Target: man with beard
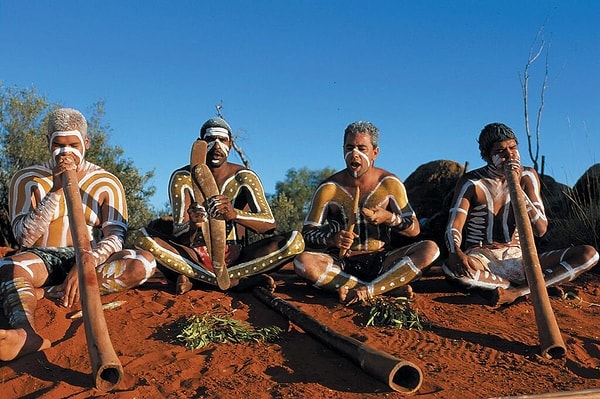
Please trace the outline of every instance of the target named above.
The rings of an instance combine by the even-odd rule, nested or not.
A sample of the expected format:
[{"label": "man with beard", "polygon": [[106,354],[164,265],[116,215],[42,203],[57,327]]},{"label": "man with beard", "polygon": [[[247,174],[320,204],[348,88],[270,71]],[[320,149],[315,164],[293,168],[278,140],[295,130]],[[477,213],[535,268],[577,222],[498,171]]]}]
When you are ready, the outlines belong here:
[{"label": "man with beard", "polygon": [[[548,224],[540,192],[540,178],[533,168],[521,166],[517,139],[511,128],[501,123],[492,123],[485,126],[480,133],[478,141],[481,157],[488,165],[467,173],[457,182],[445,238],[450,255],[442,269],[450,279],[468,287],[494,291],[492,297],[492,305],[510,304],[519,297],[530,293],[526,278],[521,249],[506,176],[507,171],[513,170],[517,172],[533,234],[540,237],[545,234]],[[539,254],[540,264],[547,287],[572,280],[595,265],[598,260],[598,252],[592,247],[585,244]]]},{"label": "man with beard", "polygon": [[137,232],[134,245],[148,250],[154,254],[160,266],[164,267],[166,276],[176,276],[176,292],[181,295],[194,287],[190,279],[213,285],[218,284],[209,247],[211,243],[205,240],[202,226],[206,224],[209,217],[224,220],[226,227],[226,242],[225,261],[230,287],[237,290],[244,290],[260,284],[273,291],[275,287],[273,279],[266,273],[274,271],[281,267],[305,248],[301,233],[293,231],[285,234],[269,236],[248,245],[246,234],[247,229],[260,234],[272,233],[275,229],[276,224],[259,178],[256,173],[240,165],[228,162],[228,155],[233,145],[230,126],[224,119],[217,117],[210,119],[203,124],[200,131],[200,139],[207,142],[206,165],[210,170],[219,193],[203,201],[194,199],[194,180],[199,183],[197,167],[188,165],[175,171],[170,178],[170,198],[173,215],[172,231],[167,235],[148,227]]},{"label": "man with beard", "polygon": [[417,241],[404,246],[393,245],[401,237],[415,238],[420,232],[418,220],[408,201],[404,185],[394,174],[373,165],[380,151],[378,146],[379,130],[371,122],[358,121],[351,124],[345,129],[343,150],[346,168],[329,177],[316,189],[302,231],[306,245],[306,251],[296,257],[293,263],[296,273],[319,288],[330,291],[337,291],[340,301],[349,304],[359,301],[365,301],[374,296],[394,290],[408,297],[413,295],[409,282],[419,278],[439,255],[439,247],[432,241]]}]

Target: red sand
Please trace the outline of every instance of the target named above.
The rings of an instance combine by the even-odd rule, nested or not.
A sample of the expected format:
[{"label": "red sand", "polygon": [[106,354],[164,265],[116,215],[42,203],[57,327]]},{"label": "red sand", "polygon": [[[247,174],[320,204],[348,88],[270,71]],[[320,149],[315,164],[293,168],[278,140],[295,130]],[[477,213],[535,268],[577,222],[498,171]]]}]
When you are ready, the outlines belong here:
[{"label": "red sand", "polygon": [[[1,398],[243,398],[406,398],[366,373],[353,362],[333,351],[257,299],[252,293],[225,293],[218,291],[194,290],[182,296],[174,296],[174,287],[160,276],[156,276],[142,288],[104,297],[103,302],[122,300],[128,301],[119,309],[104,311],[112,343],[124,369],[124,378],[114,390],[106,392],[94,388],[82,319],[72,320],[66,317],[68,312],[47,299],[41,300],[37,313],[39,331],[52,341],[52,348],[8,363],[0,363]],[[319,291],[296,278],[289,266],[274,275],[278,285],[276,294],[334,330],[356,339],[374,348],[414,363],[423,373],[422,386],[411,398],[482,398],[553,393],[561,391],[600,391],[600,334],[597,328],[600,306],[600,276],[593,274],[581,276],[575,283],[563,286],[564,292],[576,294],[580,299],[551,297],[551,301],[567,350],[565,358],[556,360],[541,358],[532,304],[529,298],[502,309],[491,308],[483,297],[450,286],[439,273],[431,273],[412,286],[417,295],[413,307],[432,325],[421,332],[366,326],[369,308],[341,306],[334,295]],[[191,352],[175,341],[174,324],[183,318],[210,310],[217,304],[235,310],[234,317],[260,327],[277,325],[286,331],[277,343],[214,344]],[[6,327],[6,321],[0,318],[0,327]]]}]

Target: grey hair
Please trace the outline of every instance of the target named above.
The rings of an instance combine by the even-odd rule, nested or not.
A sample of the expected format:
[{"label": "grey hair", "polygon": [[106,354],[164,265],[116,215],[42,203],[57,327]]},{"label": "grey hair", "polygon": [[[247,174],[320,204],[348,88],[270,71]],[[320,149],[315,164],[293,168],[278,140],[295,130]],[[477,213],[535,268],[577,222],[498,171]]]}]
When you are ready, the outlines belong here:
[{"label": "grey hair", "polygon": [[348,135],[353,135],[357,134],[362,133],[368,134],[371,138],[371,142],[374,148],[377,148],[378,146],[379,137],[380,133],[378,128],[370,122],[366,121],[356,121],[347,126],[344,133],[344,142],[345,144]]},{"label": "grey hair", "polygon": [[51,112],[48,119],[47,133],[50,137],[54,132],[61,131],[67,131],[76,130],[80,132],[83,137],[87,136],[87,132],[88,126],[85,117],[77,110],[69,108],[60,108]]}]

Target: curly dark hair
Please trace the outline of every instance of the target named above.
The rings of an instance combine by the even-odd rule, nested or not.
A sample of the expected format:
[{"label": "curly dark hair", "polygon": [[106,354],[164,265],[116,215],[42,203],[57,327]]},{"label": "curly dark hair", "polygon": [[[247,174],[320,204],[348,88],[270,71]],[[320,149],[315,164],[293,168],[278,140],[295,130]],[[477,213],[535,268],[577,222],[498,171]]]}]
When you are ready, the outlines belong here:
[{"label": "curly dark hair", "polygon": [[510,139],[514,139],[518,143],[516,136],[511,128],[504,124],[500,123],[490,123],[484,127],[480,133],[478,140],[481,157],[486,161],[489,161],[489,154],[494,143]]}]

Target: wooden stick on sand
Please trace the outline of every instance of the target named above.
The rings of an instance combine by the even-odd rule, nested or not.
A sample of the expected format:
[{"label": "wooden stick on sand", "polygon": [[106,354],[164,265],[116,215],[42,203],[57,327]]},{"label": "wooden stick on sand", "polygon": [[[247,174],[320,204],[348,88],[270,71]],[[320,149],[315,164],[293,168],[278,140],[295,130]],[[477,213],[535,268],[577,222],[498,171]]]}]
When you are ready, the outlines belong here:
[{"label": "wooden stick on sand", "polygon": [[273,294],[263,287],[258,287],[253,289],[253,294],[262,302],[280,313],[307,333],[338,353],[350,359],[364,371],[387,385],[395,391],[408,395],[417,392],[422,383],[423,375],[419,367],[409,361],[400,359],[369,346],[351,337],[346,336],[333,330],[328,326],[321,323],[295,306]]}]

